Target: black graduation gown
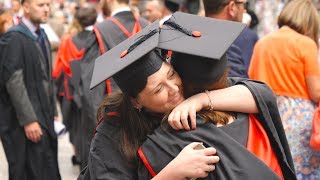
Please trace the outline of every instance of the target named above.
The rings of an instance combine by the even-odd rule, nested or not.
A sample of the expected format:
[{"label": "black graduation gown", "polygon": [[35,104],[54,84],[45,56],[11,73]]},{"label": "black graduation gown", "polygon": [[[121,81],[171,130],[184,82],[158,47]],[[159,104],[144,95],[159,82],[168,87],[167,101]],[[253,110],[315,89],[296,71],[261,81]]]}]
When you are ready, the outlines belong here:
[{"label": "black graduation gown", "polygon": [[[88,39],[86,51],[80,65],[81,69],[81,95],[82,93],[81,102],[83,107],[81,121],[82,135],[81,162],[82,160],[81,168],[85,167],[87,163],[87,156],[88,158],[90,144],[95,126],[97,121],[96,114],[97,109],[106,94],[106,84],[102,83],[94,89],[92,90],[89,89],[94,65],[94,61],[97,57],[101,55],[101,52],[97,38],[102,40],[104,50],[107,51],[117,45],[129,37],[113,22],[107,19],[102,22],[96,25],[96,29],[101,33],[97,34],[94,30]],[[131,11],[126,11],[117,13],[113,18],[117,19],[130,33],[133,28],[136,22],[133,15]],[[148,22],[142,18],[138,18],[141,29],[148,25]],[[114,91],[119,89],[111,78],[111,90]]]},{"label": "black graduation gown", "polygon": [[130,180],[137,179],[137,173],[136,166],[129,163],[123,158],[118,148],[118,143],[119,137],[118,133],[120,128],[118,122],[120,119],[116,117],[112,117],[102,121],[96,129],[96,133],[93,139],[91,144],[90,151],[88,159],[88,166],[83,170],[78,178],[80,180],[106,179],[117,179]]},{"label": "black graduation gown", "polygon": [[[80,71],[74,71],[70,68],[72,75],[70,78],[65,72],[61,73],[64,80],[62,85],[66,88],[62,88],[64,91],[64,95],[62,99],[61,105],[61,109],[63,117],[63,122],[66,126],[66,127],[69,132],[70,142],[75,146],[76,156],[80,161],[79,153],[80,155],[81,141],[81,135],[82,133],[80,128],[81,122],[81,104],[79,104],[79,85],[71,81],[73,77],[81,77]],[[72,42],[79,51],[83,50],[86,46],[87,38],[91,32],[85,30],[78,33],[72,37]],[[71,65],[72,62],[79,63],[79,59],[72,59],[67,62]]]},{"label": "black graduation gown", "polygon": [[[118,138],[116,133],[119,128],[117,122],[122,120],[116,117],[111,118],[113,119],[104,119],[101,124],[97,125],[97,131],[94,136],[91,145],[90,149],[88,165],[81,173],[78,179],[87,179],[85,180],[94,179],[137,179],[137,167],[130,164],[123,159],[118,149]],[[232,85],[243,84],[251,89],[251,91],[257,99],[261,102],[260,98],[265,99],[267,103],[271,93],[273,92],[263,83],[259,82],[241,78],[230,78],[230,82]],[[291,155],[286,150],[286,154],[288,157],[291,161]],[[279,127],[282,127],[282,123],[281,123]]]},{"label": "black graduation gown", "polygon": [[[259,176],[259,179],[279,179],[265,164],[252,154],[243,146],[236,142],[234,139],[211,123],[204,123],[203,119],[199,116],[197,116],[197,129],[193,131],[175,131],[170,128],[166,129],[161,127],[157,128],[153,134],[148,136],[147,140],[142,144],[140,153],[142,158],[145,162],[146,166],[142,165],[139,168],[139,176],[143,179],[147,177],[149,178],[146,167],[149,165],[154,171],[156,173],[160,172],[185,146],[192,142],[203,142],[208,146],[215,147],[221,160],[216,166],[215,171],[211,172],[206,179],[255,179]],[[269,89],[260,89],[245,81],[240,83],[245,84],[251,91],[256,101],[260,112],[257,116],[257,118],[262,125],[266,132],[270,141],[271,146],[278,160],[283,175],[285,179],[296,179],[291,155],[289,150],[288,145],[284,132],[280,117],[277,109],[275,97]]]},{"label": "black graduation gown", "polygon": [[[53,80],[51,76],[51,71],[52,67],[51,60],[50,45],[46,36],[45,41],[48,59],[44,55],[36,39],[22,22],[20,24],[12,28],[5,34],[1,37],[0,50],[1,57],[0,60],[0,94],[0,98],[1,134],[2,141],[9,165],[9,177],[13,179],[60,179],[57,158],[57,138],[54,129],[54,116],[56,113],[56,107],[53,88]],[[40,142],[34,143],[27,139],[22,126],[37,119],[43,132]],[[18,95],[9,97],[13,90],[7,91],[8,83],[11,83],[12,78],[22,79],[15,84]]]}]

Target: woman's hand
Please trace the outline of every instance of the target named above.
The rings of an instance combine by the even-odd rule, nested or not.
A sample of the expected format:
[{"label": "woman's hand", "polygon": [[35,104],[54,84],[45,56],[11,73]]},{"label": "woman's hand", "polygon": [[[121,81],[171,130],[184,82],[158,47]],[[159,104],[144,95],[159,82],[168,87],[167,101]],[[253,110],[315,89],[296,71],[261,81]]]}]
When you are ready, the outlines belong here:
[{"label": "woman's hand", "polygon": [[202,178],[207,177],[209,172],[214,170],[216,168],[213,164],[219,162],[219,157],[213,155],[216,154],[216,149],[211,147],[199,150],[195,149],[197,145],[202,144],[197,142],[193,142],[188,145],[179,153],[177,157],[170,162],[158,175],[153,178],[154,180],[159,179],[174,179],[197,178]]},{"label": "woman's hand", "polygon": [[172,110],[168,117],[168,122],[173,129],[177,130],[181,129],[190,130],[190,127],[188,121],[188,117],[190,118],[192,130],[196,128],[196,112],[200,111],[203,108],[207,107],[208,103],[208,98],[206,94],[204,93],[200,93],[195,95],[194,95],[185,100]]}]

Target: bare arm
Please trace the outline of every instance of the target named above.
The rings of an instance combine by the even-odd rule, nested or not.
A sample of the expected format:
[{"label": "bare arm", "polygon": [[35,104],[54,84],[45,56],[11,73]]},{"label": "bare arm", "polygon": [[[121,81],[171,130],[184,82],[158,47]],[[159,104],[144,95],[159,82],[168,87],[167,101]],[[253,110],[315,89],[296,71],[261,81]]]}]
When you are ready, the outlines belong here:
[{"label": "bare arm", "polygon": [[319,102],[320,98],[320,67],[318,59],[319,59],[319,53],[318,55],[319,50],[315,43],[312,41],[302,41],[303,45],[303,49],[300,50],[302,55],[301,54],[302,61],[304,65],[304,73],[306,80],[307,89],[310,96],[311,100],[315,102]]},{"label": "bare arm", "polygon": [[311,100],[317,103],[319,102],[320,98],[320,76],[307,76],[306,78],[306,82],[309,94],[311,98]]},{"label": "bare arm", "polygon": [[200,111],[201,109],[206,108],[210,106],[209,95],[211,100],[213,109],[221,111],[230,111],[248,113],[259,113],[254,99],[250,91],[246,86],[242,85],[236,85],[227,88],[211,91],[208,94],[204,93],[200,93],[190,97],[177,106],[170,114],[168,117],[168,121],[171,126],[175,129],[183,129],[190,130],[190,128],[187,120],[189,115],[191,121],[192,129],[196,129],[196,112]]},{"label": "bare arm", "polygon": [[[247,113],[258,113],[258,110],[254,99],[251,93],[247,87],[242,85],[236,85],[224,89],[216,90],[210,92],[210,97],[212,100],[213,107],[215,110],[228,111],[240,112]],[[208,97],[202,100],[204,103],[202,107],[203,108],[207,107],[209,98]]]}]

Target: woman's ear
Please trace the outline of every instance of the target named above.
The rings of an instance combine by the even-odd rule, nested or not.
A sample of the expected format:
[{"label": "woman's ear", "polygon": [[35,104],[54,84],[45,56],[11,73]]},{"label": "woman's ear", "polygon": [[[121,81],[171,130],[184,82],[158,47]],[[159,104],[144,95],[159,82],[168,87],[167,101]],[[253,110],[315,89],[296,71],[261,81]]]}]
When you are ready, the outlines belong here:
[{"label": "woman's ear", "polygon": [[130,98],[130,100],[133,106],[137,109],[138,109],[138,110],[142,108],[142,106],[138,101],[136,98]]}]

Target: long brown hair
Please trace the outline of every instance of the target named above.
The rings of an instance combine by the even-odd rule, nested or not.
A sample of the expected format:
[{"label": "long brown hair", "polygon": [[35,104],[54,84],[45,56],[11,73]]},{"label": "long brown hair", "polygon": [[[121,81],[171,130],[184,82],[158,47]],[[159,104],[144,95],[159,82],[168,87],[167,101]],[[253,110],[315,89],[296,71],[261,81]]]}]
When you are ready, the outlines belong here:
[{"label": "long brown hair", "polygon": [[[186,98],[190,97],[192,95],[203,92],[206,90],[213,90],[222,89],[228,87],[228,83],[227,79],[228,75],[228,70],[225,70],[223,74],[218,80],[213,83],[205,85],[197,85],[187,82],[183,82],[184,84],[184,93]],[[208,108],[204,108],[204,109],[197,113],[205,119],[205,121],[210,121],[215,124],[220,124],[224,125],[228,124],[230,116],[231,118],[233,113],[221,111],[213,111]]]},{"label": "long brown hair", "polygon": [[278,23],[279,27],[285,26],[289,26],[292,29],[299,33],[307,36],[314,40],[318,47],[319,45],[318,40],[319,22],[318,18],[318,13],[316,9],[311,0],[291,0],[293,1],[289,1],[280,14],[278,18]]},{"label": "long brown hair", "polygon": [[100,119],[102,117],[109,119],[115,117],[111,117],[105,112],[111,111],[115,111],[120,115],[119,120],[120,125],[119,138],[120,136],[118,147],[123,156],[131,163],[135,163],[136,152],[138,148],[145,139],[147,135],[153,131],[160,123],[161,119],[150,116],[150,118],[146,112],[140,112],[132,105],[131,101],[131,97],[121,92],[115,92],[105,97],[104,100],[98,109],[97,115],[97,119]]}]

